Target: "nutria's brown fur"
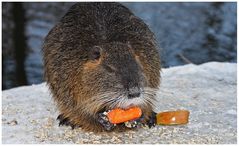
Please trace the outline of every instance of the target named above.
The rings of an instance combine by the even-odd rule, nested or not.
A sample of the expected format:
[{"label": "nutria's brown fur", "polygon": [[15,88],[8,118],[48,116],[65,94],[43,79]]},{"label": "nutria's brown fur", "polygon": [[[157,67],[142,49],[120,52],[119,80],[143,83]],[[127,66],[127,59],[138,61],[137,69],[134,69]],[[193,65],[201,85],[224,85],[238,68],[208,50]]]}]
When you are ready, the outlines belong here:
[{"label": "nutria's brown fur", "polygon": [[[152,114],[152,108],[155,97],[155,90],[159,87],[160,79],[160,60],[154,35],[143,21],[137,17],[125,7],[118,3],[77,3],[71,7],[67,13],[55,27],[50,31],[45,40],[43,50],[43,57],[45,72],[45,78],[49,86],[53,96],[61,113],[59,117],[60,123],[73,126],[81,126],[83,129],[93,131],[104,131],[105,129],[98,121],[98,113],[111,108],[119,107],[126,108],[137,105],[142,109],[144,117],[143,121],[147,122]],[[114,129],[122,129],[122,126]]]}]

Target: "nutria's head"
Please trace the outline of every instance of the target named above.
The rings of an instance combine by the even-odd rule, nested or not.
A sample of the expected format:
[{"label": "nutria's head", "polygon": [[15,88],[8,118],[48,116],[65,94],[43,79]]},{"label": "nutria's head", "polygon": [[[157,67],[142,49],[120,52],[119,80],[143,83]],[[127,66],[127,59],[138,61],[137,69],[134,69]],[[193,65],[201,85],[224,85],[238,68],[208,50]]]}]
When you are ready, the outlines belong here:
[{"label": "nutria's head", "polygon": [[140,60],[138,55],[134,52],[132,48],[129,44],[117,43],[112,43],[108,44],[100,45],[88,49],[87,61],[83,64],[83,70],[81,76],[81,82],[84,87],[82,92],[87,93],[88,96],[85,103],[93,107],[95,111],[105,109],[110,109],[118,107],[123,108],[127,108],[133,106],[145,106],[153,103],[155,90],[148,87],[148,80],[142,67],[143,67]]}]

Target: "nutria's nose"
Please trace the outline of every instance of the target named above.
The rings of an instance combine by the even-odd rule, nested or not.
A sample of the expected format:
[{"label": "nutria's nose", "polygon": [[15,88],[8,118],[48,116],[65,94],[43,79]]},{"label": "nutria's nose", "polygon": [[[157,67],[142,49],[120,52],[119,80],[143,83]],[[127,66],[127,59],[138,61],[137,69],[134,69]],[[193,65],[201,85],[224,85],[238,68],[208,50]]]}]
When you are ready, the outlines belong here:
[{"label": "nutria's nose", "polygon": [[131,87],[133,88],[129,88],[128,95],[129,100],[130,99],[138,97],[140,97],[141,93],[141,92],[140,88],[136,87]]}]

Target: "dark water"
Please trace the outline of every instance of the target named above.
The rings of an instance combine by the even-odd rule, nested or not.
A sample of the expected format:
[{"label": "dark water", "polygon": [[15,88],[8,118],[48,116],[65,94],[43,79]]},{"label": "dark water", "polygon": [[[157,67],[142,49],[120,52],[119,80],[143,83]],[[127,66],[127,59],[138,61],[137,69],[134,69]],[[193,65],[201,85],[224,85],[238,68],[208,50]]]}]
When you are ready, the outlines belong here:
[{"label": "dark water", "polygon": [[[169,67],[191,63],[200,64],[210,61],[229,62],[236,62],[237,58],[237,32],[236,3],[166,3],[158,2],[156,3],[122,3],[134,12],[138,17],[142,18],[154,33],[160,46],[160,51],[163,67]],[[54,25],[65,13],[73,3],[46,3],[21,3],[23,11],[17,7],[13,7],[13,3],[3,3],[3,20],[2,24],[3,40],[2,56],[3,60],[2,69],[3,80],[2,85],[3,89],[6,89],[26,84],[35,84],[43,82],[42,52],[41,51],[43,40],[49,31]],[[19,37],[18,33],[23,31],[21,38],[27,37],[21,41],[21,39],[14,39],[14,35]],[[24,76],[20,75],[23,71],[20,69],[24,68],[24,73],[26,77],[26,81],[19,82]],[[18,52],[25,51],[24,55],[17,59],[16,52]],[[16,67],[23,62],[25,66],[18,68]],[[25,20],[19,18],[21,13],[25,18]],[[20,44],[25,41],[27,46]],[[20,27],[16,30],[16,24]],[[24,24],[23,28],[20,24]],[[23,57],[24,61],[21,60]]]}]

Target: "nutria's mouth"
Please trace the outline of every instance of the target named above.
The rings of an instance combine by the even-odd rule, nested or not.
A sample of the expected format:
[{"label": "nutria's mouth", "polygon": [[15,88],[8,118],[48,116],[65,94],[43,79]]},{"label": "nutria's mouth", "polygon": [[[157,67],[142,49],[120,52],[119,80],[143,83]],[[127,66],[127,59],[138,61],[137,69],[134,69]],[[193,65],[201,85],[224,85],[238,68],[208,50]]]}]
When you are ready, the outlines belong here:
[{"label": "nutria's mouth", "polygon": [[143,99],[138,99],[142,97],[137,97],[139,98],[129,99],[119,99],[114,102],[110,105],[107,105],[102,108],[99,112],[100,113],[106,112],[116,108],[118,108],[126,110],[133,107],[140,107],[144,104],[146,104],[143,101]]},{"label": "nutria's mouth", "polygon": [[104,111],[112,110],[113,109],[118,108],[126,110],[133,107],[141,107],[147,104],[145,101],[144,97],[139,97],[131,99],[129,99],[125,97],[118,97],[120,98],[116,98],[116,100],[110,104],[107,105],[104,109]]},{"label": "nutria's mouth", "polygon": [[123,109],[127,109],[132,107],[135,106],[139,106],[143,104],[144,104],[144,100],[143,97],[136,97],[138,98],[129,99],[125,98],[127,99],[120,99],[119,103],[114,107],[117,107]]}]

